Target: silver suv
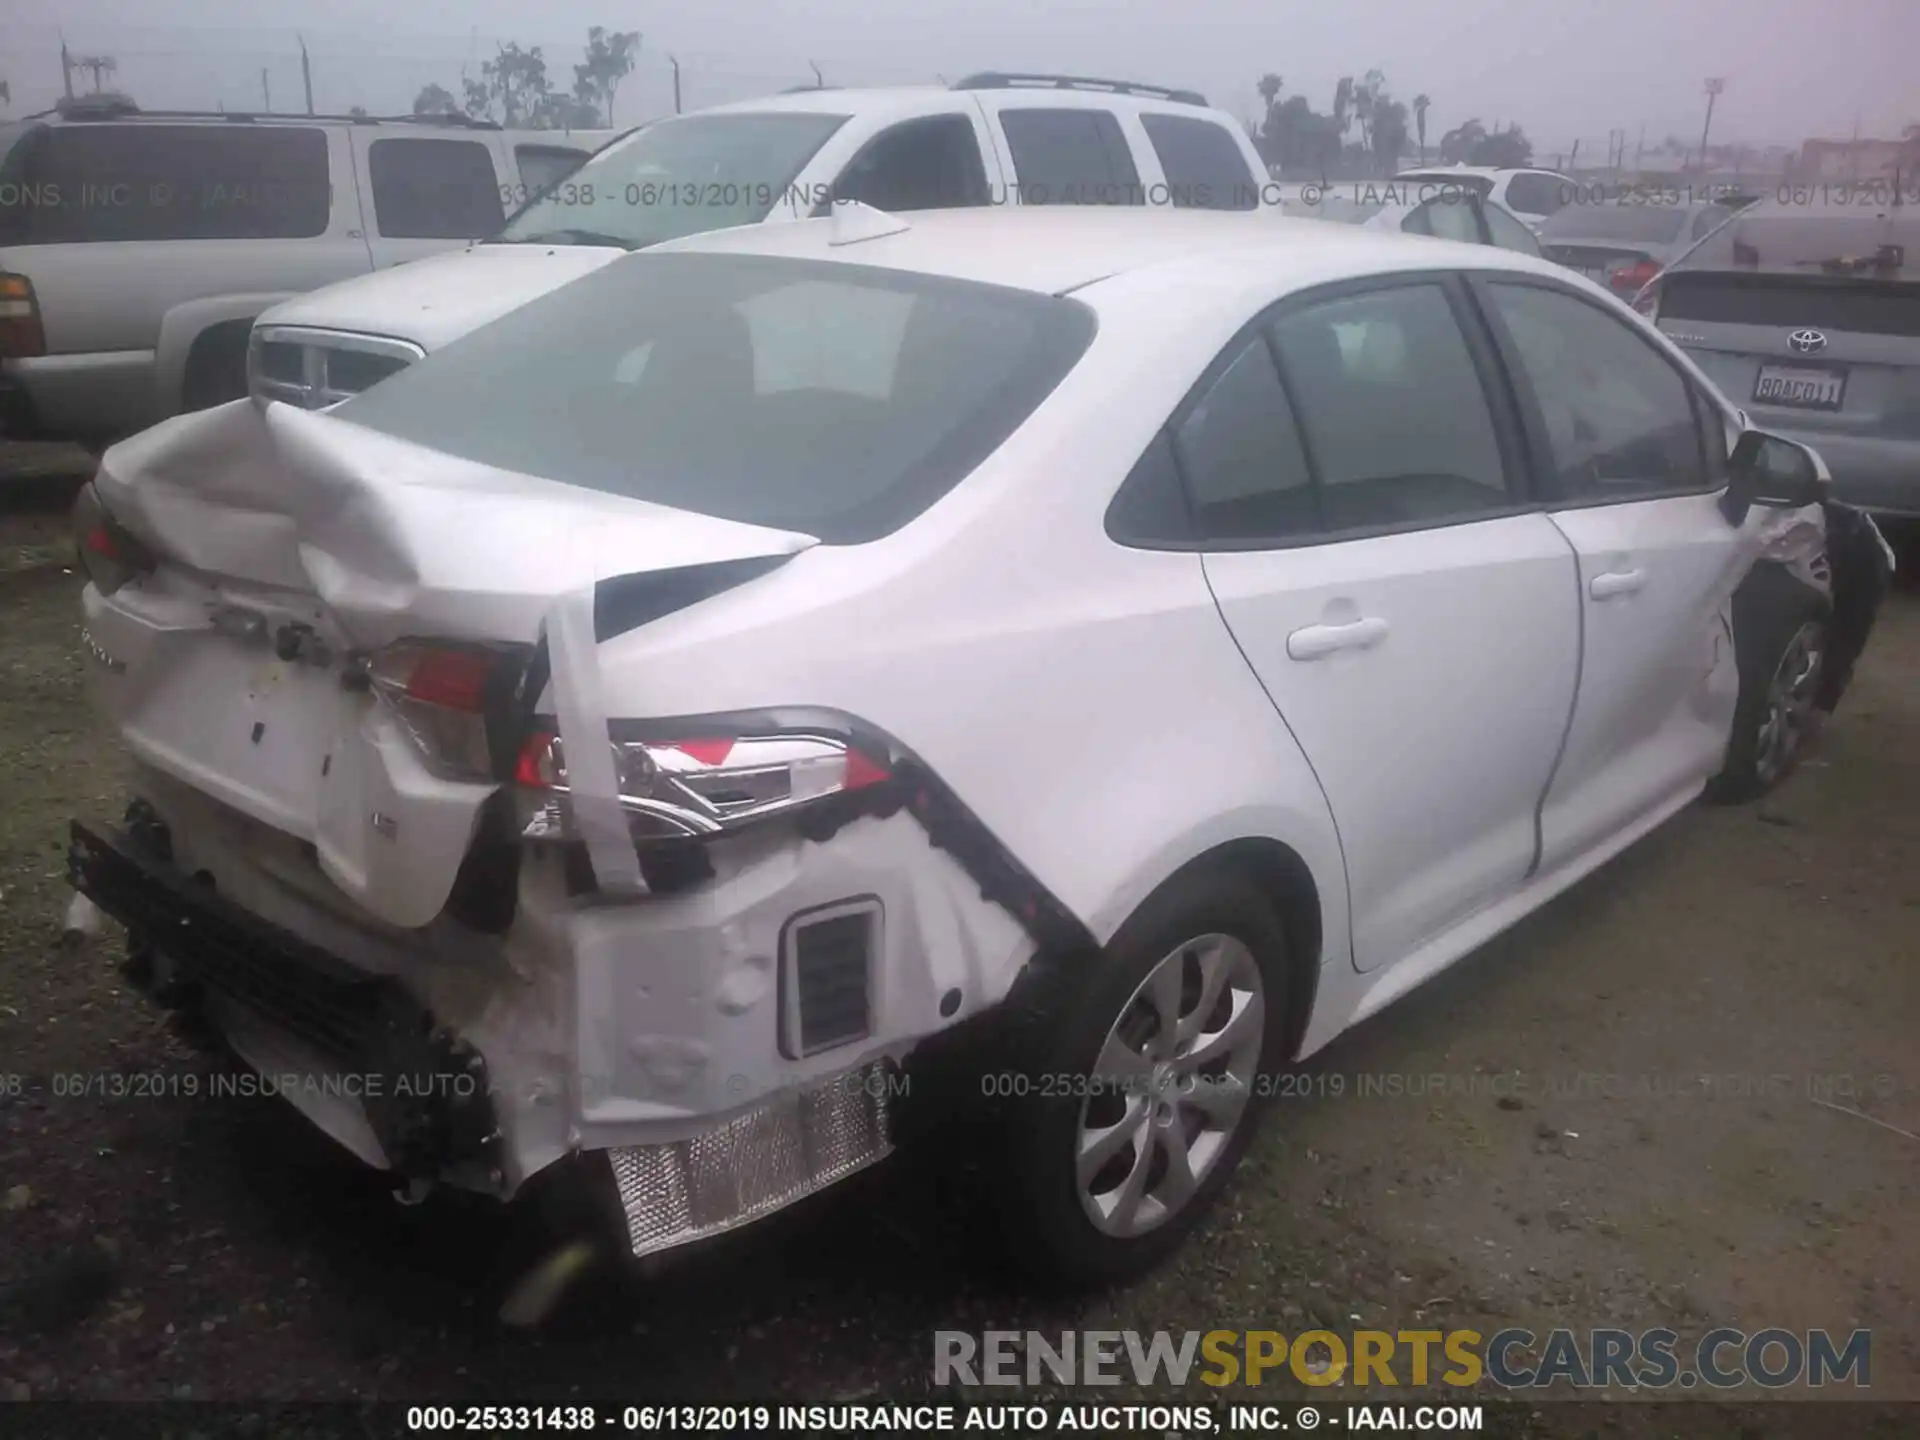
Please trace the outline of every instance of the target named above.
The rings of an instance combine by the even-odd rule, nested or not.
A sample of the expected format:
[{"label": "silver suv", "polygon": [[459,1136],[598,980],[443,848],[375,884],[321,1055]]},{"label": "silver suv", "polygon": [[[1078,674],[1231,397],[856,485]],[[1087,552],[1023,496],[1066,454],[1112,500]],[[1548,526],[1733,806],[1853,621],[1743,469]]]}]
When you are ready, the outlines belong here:
[{"label": "silver suv", "polygon": [[1816,447],[1832,474],[1837,498],[1884,517],[1920,521],[1920,207],[1920,194],[1882,187],[1813,188],[1762,199],[1698,243],[1641,293],[1635,303],[1763,427]]},{"label": "silver suv", "polygon": [[101,444],[175,414],[244,395],[248,331],[259,312],[299,293],[492,234],[516,206],[574,169],[613,132],[512,132],[461,117],[389,119],[142,111],[119,96],[90,98],[0,129],[0,428],[9,434]]}]

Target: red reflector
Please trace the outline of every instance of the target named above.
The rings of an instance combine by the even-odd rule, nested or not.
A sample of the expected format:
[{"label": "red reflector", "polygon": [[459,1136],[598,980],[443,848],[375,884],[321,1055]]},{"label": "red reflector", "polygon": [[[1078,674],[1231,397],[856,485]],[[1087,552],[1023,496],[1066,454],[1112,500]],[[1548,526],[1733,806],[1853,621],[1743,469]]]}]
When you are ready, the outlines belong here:
[{"label": "red reflector", "polygon": [[714,766],[722,764],[731,752],[735,743],[732,738],[694,740],[675,742],[672,748],[677,749],[705,765]]},{"label": "red reflector", "polygon": [[1643,261],[1623,270],[1615,271],[1611,277],[1613,288],[1629,296],[1634,295],[1661,272],[1657,263]]},{"label": "red reflector", "polygon": [[86,533],[84,543],[87,550],[109,559],[118,560],[122,558],[119,547],[107,526],[103,523],[96,523]]},{"label": "red reflector", "polygon": [[891,778],[891,773],[886,767],[876,762],[856,749],[849,748],[847,755],[844,789],[853,790],[884,782]]},{"label": "red reflector", "polygon": [[416,661],[409,677],[406,693],[410,699],[458,711],[477,714],[482,710],[485,687],[494,663],[491,657],[476,652],[456,650],[430,650],[422,653]]},{"label": "red reflector", "polygon": [[542,762],[549,753],[549,748],[554,737],[546,733],[536,732],[528,737],[519,754],[516,764],[515,779],[518,785],[533,788],[545,788],[547,781],[542,770]]}]

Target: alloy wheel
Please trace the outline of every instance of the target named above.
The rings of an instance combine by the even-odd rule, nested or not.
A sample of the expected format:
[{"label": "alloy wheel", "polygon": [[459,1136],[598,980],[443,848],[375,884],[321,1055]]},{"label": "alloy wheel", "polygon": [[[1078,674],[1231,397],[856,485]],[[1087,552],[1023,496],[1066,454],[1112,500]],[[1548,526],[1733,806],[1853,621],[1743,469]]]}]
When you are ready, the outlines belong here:
[{"label": "alloy wheel", "polygon": [[1075,1177],[1083,1209],[1098,1231],[1117,1238],[1133,1238],[1161,1226],[1185,1208],[1226,1153],[1253,1096],[1265,1036],[1266,1006],[1260,967],[1246,944],[1230,936],[1210,933],[1184,943],[1156,963],[1121,1010],[1107,1034],[1084,1099],[1075,1136]]},{"label": "alloy wheel", "polygon": [[1808,620],[1801,625],[1785,647],[1768,686],[1766,704],[1755,746],[1755,773],[1763,784],[1771,784],[1787,770],[1808,734],[1824,658],[1824,631],[1819,621]]}]

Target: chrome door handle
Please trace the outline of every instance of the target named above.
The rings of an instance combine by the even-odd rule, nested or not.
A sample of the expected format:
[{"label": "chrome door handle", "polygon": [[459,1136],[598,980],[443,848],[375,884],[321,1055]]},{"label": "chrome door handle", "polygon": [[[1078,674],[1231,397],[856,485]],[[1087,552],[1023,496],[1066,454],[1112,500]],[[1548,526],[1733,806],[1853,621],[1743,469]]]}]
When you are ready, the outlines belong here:
[{"label": "chrome door handle", "polygon": [[1386,636],[1389,626],[1383,618],[1367,617],[1350,623],[1311,626],[1289,633],[1286,648],[1291,659],[1302,661],[1317,659],[1341,650],[1370,648]]},{"label": "chrome door handle", "polygon": [[1645,575],[1642,569],[1604,572],[1593,577],[1589,586],[1589,593],[1596,601],[1637,592],[1645,586]]}]

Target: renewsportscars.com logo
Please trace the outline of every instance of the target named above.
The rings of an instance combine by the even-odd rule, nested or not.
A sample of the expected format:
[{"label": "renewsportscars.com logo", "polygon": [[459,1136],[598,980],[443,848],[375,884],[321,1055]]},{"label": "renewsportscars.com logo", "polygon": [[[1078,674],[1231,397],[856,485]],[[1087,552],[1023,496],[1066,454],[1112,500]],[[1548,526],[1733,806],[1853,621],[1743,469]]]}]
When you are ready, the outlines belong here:
[{"label": "renewsportscars.com logo", "polygon": [[1722,1326],[1687,1344],[1673,1329],[1555,1329],[1542,1334],[1513,1327],[1485,1336],[1474,1330],[1357,1330],[1344,1335],[1318,1329],[1290,1337],[1278,1331],[985,1331],[935,1331],[933,1384],[1036,1386],[1048,1382],[1079,1385],[1250,1385],[1289,1379],[1308,1386],[1475,1386],[1485,1381],[1509,1389],[1624,1387],[1639,1389],[1694,1388],[1871,1386],[1871,1330],[1854,1330],[1839,1342],[1828,1331],[1770,1328],[1750,1333]]}]

